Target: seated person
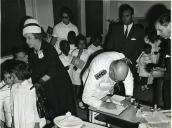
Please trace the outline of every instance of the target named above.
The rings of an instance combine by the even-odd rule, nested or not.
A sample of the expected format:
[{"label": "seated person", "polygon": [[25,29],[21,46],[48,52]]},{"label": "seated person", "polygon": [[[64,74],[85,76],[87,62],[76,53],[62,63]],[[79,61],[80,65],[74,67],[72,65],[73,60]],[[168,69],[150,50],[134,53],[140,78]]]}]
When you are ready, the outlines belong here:
[{"label": "seated person", "polygon": [[[133,76],[126,61],[125,56],[121,53],[116,52],[112,51],[114,52],[105,52],[98,55],[94,58],[89,66],[82,76],[82,80],[84,84],[84,89],[82,97],[83,102],[88,105],[92,106],[96,108],[103,107],[110,109],[112,109],[117,108],[115,104],[111,102],[105,102],[101,100],[104,97],[109,94],[115,94],[130,97],[126,99],[130,99],[131,96],[133,96]],[[124,84],[120,84],[118,83],[123,83]]]}]

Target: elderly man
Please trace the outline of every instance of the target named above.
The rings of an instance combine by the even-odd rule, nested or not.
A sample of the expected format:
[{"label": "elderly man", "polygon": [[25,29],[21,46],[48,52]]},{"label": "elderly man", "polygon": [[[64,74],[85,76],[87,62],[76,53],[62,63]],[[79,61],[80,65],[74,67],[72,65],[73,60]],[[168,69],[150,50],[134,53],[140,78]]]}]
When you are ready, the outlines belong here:
[{"label": "elderly man", "polygon": [[[95,57],[92,61],[90,65],[83,75],[82,79],[85,86],[82,98],[83,102],[96,108],[103,106],[111,109],[116,107],[116,105],[112,103],[103,102],[101,99],[102,98],[109,94],[113,94],[113,91],[120,95],[132,96],[133,94],[133,77],[131,72],[127,64],[125,57],[122,53],[114,52],[104,52]],[[123,86],[116,83],[123,82],[125,86]]]},{"label": "elderly man", "polygon": [[[164,104],[164,108],[166,109],[170,109],[171,107],[171,50],[169,46],[168,45],[165,51],[166,51],[164,58],[165,62],[165,66],[166,70],[164,78],[163,92]],[[167,11],[167,12],[161,15],[157,20],[155,24],[155,27],[157,31],[157,35],[161,36],[162,38],[167,39],[167,43],[169,41],[170,43],[171,35],[171,16],[170,11]]]}]

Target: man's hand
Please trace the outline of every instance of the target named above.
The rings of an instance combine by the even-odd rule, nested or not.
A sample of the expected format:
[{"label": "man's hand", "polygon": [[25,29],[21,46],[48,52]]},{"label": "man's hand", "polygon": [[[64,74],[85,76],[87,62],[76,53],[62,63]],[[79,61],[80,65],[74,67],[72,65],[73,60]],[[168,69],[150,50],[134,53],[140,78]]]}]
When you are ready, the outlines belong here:
[{"label": "man's hand", "polygon": [[125,107],[131,103],[131,97],[129,97],[131,96],[127,97],[122,101],[121,100],[121,104]]},{"label": "man's hand", "polygon": [[101,107],[103,107],[109,109],[116,109],[116,104],[115,104],[111,102],[102,102]]}]

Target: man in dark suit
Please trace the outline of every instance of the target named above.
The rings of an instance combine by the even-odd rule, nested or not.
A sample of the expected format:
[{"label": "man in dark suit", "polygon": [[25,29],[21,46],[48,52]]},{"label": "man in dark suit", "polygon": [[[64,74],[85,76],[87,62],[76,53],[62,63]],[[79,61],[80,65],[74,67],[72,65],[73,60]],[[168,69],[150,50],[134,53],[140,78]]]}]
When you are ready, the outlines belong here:
[{"label": "man in dark suit", "polygon": [[142,49],[144,46],[144,29],[138,25],[134,24],[133,21],[134,9],[130,6],[128,4],[124,4],[120,6],[119,11],[119,16],[120,22],[118,23],[112,23],[109,27],[109,32],[107,37],[107,41],[105,44],[105,49],[108,50],[114,50],[122,53],[131,60],[133,64],[131,68],[133,75],[136,74],[136,70],[135,65],[137,59],[141,53]]},{"label": "man in dark suit", "polygon": [[163,93],[164,107],[164,109],[171,109],[171,46],[170,48],[171,42],[171,12],[167,10],[167,12],[166,12],[160,16],[159,17],[156,22],[155,24],[156,32],[157,30],[157,35],[158,35],[163,38],[166,39],[166,42],[163,42],[165,46],[164,51],[164,58],[163,58],[165,63],[164,64],[164,65],[166,69],[166,71],[164,76],[164,80],[163,91],[162,89]]}]

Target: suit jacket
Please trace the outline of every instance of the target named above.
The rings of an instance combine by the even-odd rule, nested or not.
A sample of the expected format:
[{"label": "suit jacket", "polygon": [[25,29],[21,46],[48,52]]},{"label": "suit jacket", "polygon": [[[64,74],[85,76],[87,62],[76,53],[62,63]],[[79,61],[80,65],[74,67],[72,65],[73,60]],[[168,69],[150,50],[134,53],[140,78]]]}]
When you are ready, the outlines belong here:
[{"label": "suit jacket", "polygon": [[117,24],[112,24],[109,28],[109,32],[107,38],[106,47],[105,45],[106,50],[114,50],[118,52],[122,53],[131,60],[133,64],[135,64],[137,59],[141,53],[144,46],[144,28],[143,30],[140,26],[133,24],[133,25],[129,33],[128,34],[127,38],[124,37],[124,25],[119,23],[115,23]]}]

